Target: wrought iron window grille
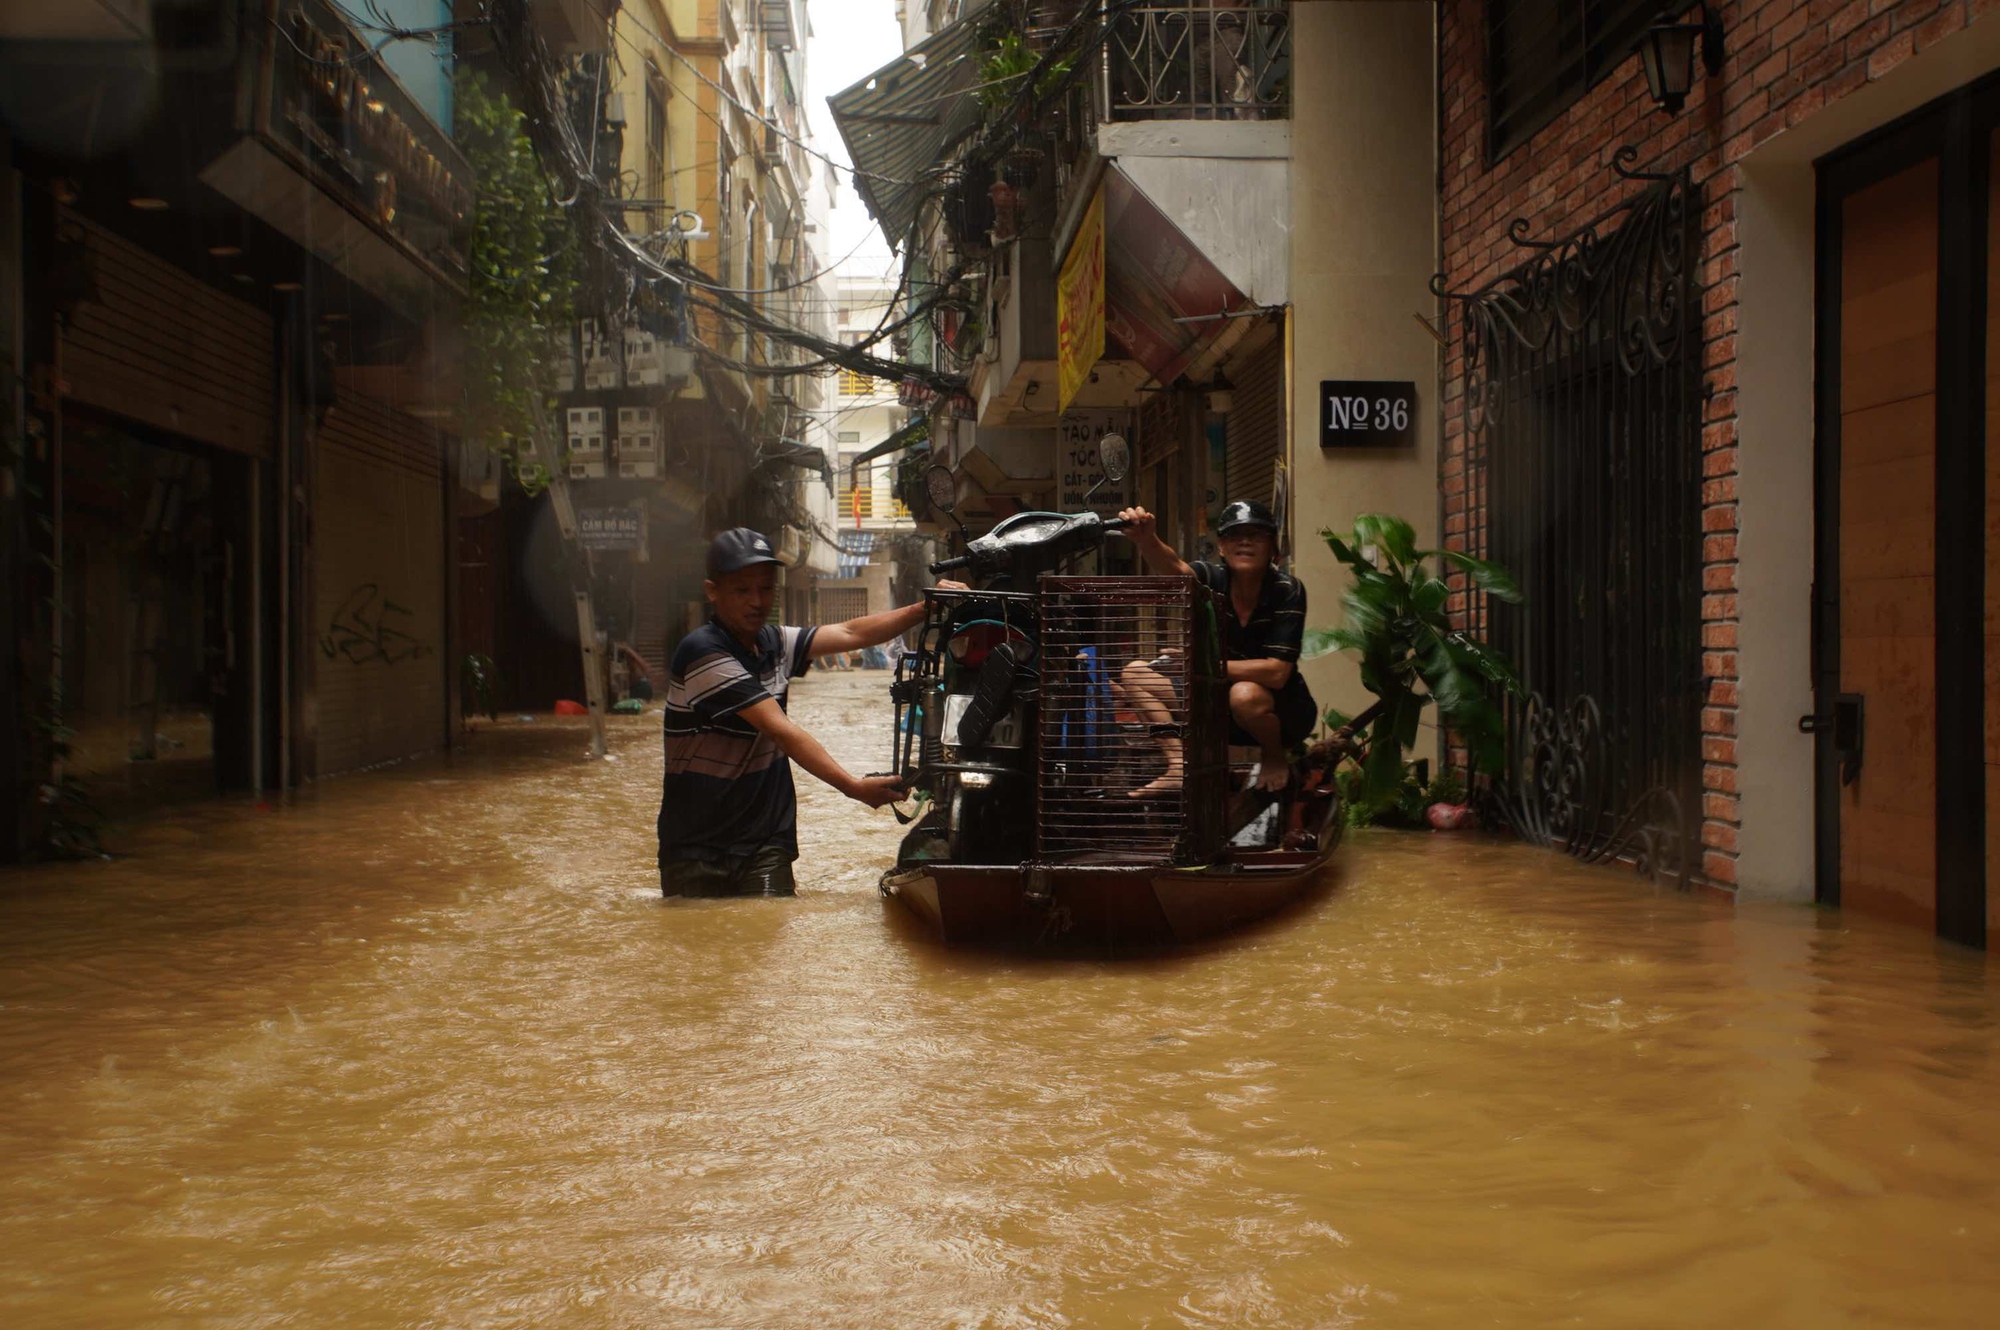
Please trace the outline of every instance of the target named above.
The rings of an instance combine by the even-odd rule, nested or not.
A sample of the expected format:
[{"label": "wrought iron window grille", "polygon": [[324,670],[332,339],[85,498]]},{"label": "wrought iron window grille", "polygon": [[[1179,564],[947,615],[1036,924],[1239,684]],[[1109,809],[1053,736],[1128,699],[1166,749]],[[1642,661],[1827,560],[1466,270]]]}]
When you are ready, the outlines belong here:
[{"label": "wrought iron window grille", "polygon": [[1187,0],[1123,9],[1108,19],[1103,63],[1104,103],[1109,121],[1168,119],[1288,119],[1291,93],[1291,10],[1287,0],[1253,0],[1243,5],[1216,5],[1207,0]]},{"label": "wrought iron window grille", "polygon": [[1438,275],[1431,290],[1458,308],[1469,549],[1513,571],[1526,596],[1518,607],[1490,601],[1467,588],[1470,625],[1514,661],[1527,696],[1505,698],[1507,766],[1489,782],[1491,810],[1529,842],[1558,847],[1586,862],[1632,859],[1643,873],[1687,886],[1700,868],[1703,700],[1701,470],[1701,305],[1689,174],[1633,171],[1637,151],[1619,149],[1613,169],[1641,189],[1555,241],[1534,239],[1525,217],[1510,222],[1508,236],[1530,256],[1475,292],[1451,292]]}]

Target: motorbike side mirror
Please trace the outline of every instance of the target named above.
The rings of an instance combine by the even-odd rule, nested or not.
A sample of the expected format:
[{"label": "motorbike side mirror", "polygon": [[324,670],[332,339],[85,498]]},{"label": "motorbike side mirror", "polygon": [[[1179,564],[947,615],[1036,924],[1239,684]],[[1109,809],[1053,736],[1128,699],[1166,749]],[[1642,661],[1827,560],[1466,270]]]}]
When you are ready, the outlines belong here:
[{"label": "motorbike side mirror", "polygon": [[1131,460],[1129,443],[1122,435],[1111,433],[1103,436],[1099,441],[1099,455],[1100,467],[1106,479],[1113,483],[1121,482],[1129,473]]},{"label": "motorbike side mirror", "polygon": [[928,468],[925,478],[926,492],[931,507],[937,512],[948,515],[954,515],[957,497],[957,482],[950,469],[940,464],[935,464]]}]

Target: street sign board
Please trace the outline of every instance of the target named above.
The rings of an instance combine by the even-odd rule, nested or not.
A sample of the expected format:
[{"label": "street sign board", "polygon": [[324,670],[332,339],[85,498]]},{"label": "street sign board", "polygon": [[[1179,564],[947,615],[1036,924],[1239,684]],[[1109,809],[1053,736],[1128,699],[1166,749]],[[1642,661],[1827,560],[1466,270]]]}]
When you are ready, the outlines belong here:
[{"label": "street sign board", "polygon": [[1320,383],[1321,419],[1320,447],[1396,447],[1414,444],[1417,406],[1415,382],[1405,381],[1332,381]]},{"label": "street sign board", "polygon": [[585,549],[596,551],[633,550],[640,546],[643,534],[642,515],[639,509],[633,507],[581,508],[578,513],[578,526],[580,542]]},{"label": "street sign board", "polygon": [[1066,411],[1105,351],[1105,243],[1103,219],[1103,196],[1101,188],[1087,210],[1059,274],[1057,286],[1058,316],[1058,411]]}]

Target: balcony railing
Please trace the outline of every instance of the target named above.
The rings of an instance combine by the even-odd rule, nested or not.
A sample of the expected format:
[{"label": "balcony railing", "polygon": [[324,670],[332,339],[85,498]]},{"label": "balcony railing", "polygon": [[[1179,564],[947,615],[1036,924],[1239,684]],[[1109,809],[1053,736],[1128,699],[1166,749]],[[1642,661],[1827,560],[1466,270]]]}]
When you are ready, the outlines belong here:
[{"label": "balcony railing", "polygon": [[1105,103],[1109,120],[1243,120],[1288,118],[1290,106],[1290,5],[1282,0],[1189,0],[1185,3],[1160,3],[1120,11],[1110,19],[1105,64]]}]

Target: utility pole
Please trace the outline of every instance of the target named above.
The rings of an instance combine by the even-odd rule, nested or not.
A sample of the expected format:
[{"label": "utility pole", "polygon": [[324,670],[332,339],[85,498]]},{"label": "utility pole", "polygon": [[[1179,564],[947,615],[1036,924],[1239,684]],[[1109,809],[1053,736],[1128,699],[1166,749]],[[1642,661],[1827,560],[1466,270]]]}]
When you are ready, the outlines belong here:
[{"label": "utility pole", "polygon": [[574,587],[579,633],[579,644],[586,688],[586,701],[591,727],[591,755],[595,760],[607,756],[604,718],[606,709],[602,648],[599,642],[591,594],[595,571],[590,552],[582,547],[567,470],[551,446],[547,429],[536,429],[536,455],[548,474],[548,491],[561,536],[581,558],[583,570],[581,584]]}]

